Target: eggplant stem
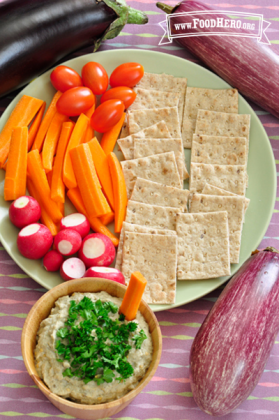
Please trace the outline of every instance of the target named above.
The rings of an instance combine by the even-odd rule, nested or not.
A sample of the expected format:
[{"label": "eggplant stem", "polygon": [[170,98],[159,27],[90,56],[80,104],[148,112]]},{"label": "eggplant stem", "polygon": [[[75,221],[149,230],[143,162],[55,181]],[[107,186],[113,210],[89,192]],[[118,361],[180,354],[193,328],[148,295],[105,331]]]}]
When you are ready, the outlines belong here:
[{"label": "eggplant stem", "polygon": [[277,253],[279,253],[279,251],[273,247],[268,247],[263,250],[265,251]]},{"label": "eggplant stem", "polygon": [[165,13],[170,14],[172,13],[173,9],[172,7],[163,3],[159,2],[157,2],[156,5],[159,9],[163,10]]},{"label": "eggplant stem", "polygon": [[130,24],[145,24],[148,22],[148,18],[146,14],[139,10],[129,7],[128,12],[128,18],[127,23]]}]

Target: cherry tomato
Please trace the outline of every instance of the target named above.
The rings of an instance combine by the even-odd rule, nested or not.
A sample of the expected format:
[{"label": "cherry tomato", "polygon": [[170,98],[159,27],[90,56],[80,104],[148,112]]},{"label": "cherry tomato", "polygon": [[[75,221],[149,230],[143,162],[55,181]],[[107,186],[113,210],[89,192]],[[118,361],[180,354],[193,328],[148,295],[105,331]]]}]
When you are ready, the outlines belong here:
[{"label": "cherry tomato", "polygon": [[129,88],[133,87],[140,81],[144,74],[144,70],[143,66],[137,63],[124,63],[116,68],[112,73],[110,77],[110,83],[111,87],[126,86],[131,87]]},{"label": "cherry tomato", "polygon": [[85,112],[92,107],[95,102],[95,97],[91,90],[86,87],[75,87],[64,92],[58,100],[56,106],[57,109],[61,114],[69,116],[77,116]]},{"label": "cherry tomato", "polygon": [[95,95],[100,95],[104,93],[107,89],[108,85],[108,76],[106,71],[103,67],[103,66],[96,62],[88,62],[82,69],[82,78],[84,86],[90,88]]},{"label": "cherry tomato", "polygon": [[91,124],[93,129],[101,133],[105,132],[112,128],[116,124],[117,124],[121,117],[123,113],[125,108],[123,102],[119,100],[115,99],[110,100],[106,101],[97,108],[94,113],[91,119]]},{"label": "cherry tomato", "polygon": [[123,86],[120,87],[112,88],[104,93],[101,98],[101,103],[111,99],[117,99],[121,100],[124,104],[126,110],[136,99],[136,94],[131,88]]},{"label": "cherry tomato", "polygon": [[50,76],[50,79],[52,84],[56,89],[62,91],[60,92],[65,92],[65,91],[74,87],[79,87],[83,86],[83,83],[81,78],[79,74],[74,70],[66,66],[62,65],[60,65],[53,70]]}]

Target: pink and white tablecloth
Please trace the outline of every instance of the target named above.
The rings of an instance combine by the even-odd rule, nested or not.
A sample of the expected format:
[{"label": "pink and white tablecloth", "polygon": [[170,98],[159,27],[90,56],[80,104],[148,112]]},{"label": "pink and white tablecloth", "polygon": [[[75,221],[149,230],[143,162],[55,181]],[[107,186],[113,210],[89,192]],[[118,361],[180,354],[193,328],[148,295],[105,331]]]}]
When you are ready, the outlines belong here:
[{"label": "pink and white tablecloth", "polygon": [[[199,300],[175,309],[157,313],[163,336],[163,351],[159,367],[153,379],[140,395],[125,409],[110,419],[119,420],[206,420],[210,417],[198,409],[192,397],[189,381],[189,351],[195,334],[220,293],[220,289]],[[14,419],[69,418],[54,407],[36,387],[27,373],[21,356],[20,339],[24,321],[32,305],[41,297],[45,290],[26,275],[13,261],[2,247],[0,247],[0,420]],[[165,19],[165,14],[156,8],[156,2],[151,0],[141,0],[133,1],[127,0],[130,6],[146,11],[150,22],[144,26],[127,25],[122,33],[116,39],[105,42],[100,50],[124,48],[136,48],[162,52],[198,62],[183,49],[175,44],[158,47],[163,32],[158,23]],[[279,418],[279,337],[277,337],[269,359],[259,383],[248,399],[231,414],[224,416],[224,420],[275,420]],[[267,33],[274,50],[279,54],[279,0],[229,0],[220,4],[215,0],[204,0],[218,10],[231,11],[242,11],[263,14],[264,19],[271,23]],[[253,106],[268,134],[274,153],[276,161],[279,165],[279,121],[268,113],[256,106]],[[272,220],[260,247],[272,246],[279,248],[279,206],[277,197]],[[0,101],[0,113],[4,111],[15,95],[10,95]],[[72,55],[74,56],[91,52],[90,47]],[[175,5],[177,1],[169,1],[168,4]]]}]

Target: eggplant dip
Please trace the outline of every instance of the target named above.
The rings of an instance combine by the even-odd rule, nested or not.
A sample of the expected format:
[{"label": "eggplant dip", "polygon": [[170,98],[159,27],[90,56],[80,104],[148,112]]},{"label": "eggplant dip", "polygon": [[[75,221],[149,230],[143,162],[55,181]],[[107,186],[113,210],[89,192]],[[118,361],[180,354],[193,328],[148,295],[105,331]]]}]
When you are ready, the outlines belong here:
[{"label": "eggplant dip", "polygon": [[71,296],[65,296],[58,299],[48,318],[41,322],[37,335],[37,344],[34,352],[36,369],[39,376],[52,392],[64,398],[83,404],[99,404],[115,400],[120,398],[136,387],[145,374],[152,360],[153,347],[148,325],[139,311],[135,320],[128,322],[118,312],[122,299],[114,297],[105,292],[98,293],[75,293]]}]

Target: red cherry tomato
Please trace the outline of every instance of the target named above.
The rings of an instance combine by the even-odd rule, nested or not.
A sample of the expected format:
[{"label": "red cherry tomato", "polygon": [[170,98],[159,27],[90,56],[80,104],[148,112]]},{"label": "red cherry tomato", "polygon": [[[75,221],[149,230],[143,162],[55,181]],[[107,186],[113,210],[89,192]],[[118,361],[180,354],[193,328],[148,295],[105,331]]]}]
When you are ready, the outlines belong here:
[{"label": "red cherry tomato", "polygon": [[56,106],[58,112],[64,115],[71,116],[77,116],[85,112],[92,107],[95,102],[95,97],[91,90],[86,87],[75,87],[64,92],[58,100]]},{"label": "red cherry tomato", "polygon": [[121,117],[123,113],[125,108],[123,102],[119,100],[115,99],[110,100],[106,101],[97,108],[94,113],[91,119],[91,124],[93,129],[101,133],[105,132],[112,128],[116,124],[117,124]]},{"label": "red cherry tomato", "polygon": [[131,88],[123,86],[120,87],[112,88],[104,93],[101,98],[101,103],[111,99],[117,99],[121,100],[124,104],[126,110],[136,99],[136,94]]},{"label": "red cherry tomato", "polygon": [[129,88],[133,87],[140,81],[144,74],[144,70],[143,66],[137,63],[124,63],[116,68],[112,73],[110,77],[110,83],[111,87],[126,86],[131,87]]},{"label": "red cherry tomato", "polygon": [[88,62],[82,69],[82,78],[84,86],[90,88],[95,95],[100,95],[104,93],[107,89],[108,85],[108,76],[106,71],[103,67],[103,66],[98,63],[94,62]]},{"label": "red cherry tomato", "polygon": [[50,79],[53,86],[58,90],[62,92],[66,92],[65,91],[74,87],[79,87],[83,86],[83,83],[81,78],[79,74],[74,70],[66,66],[62,65],[60,65],[53,70],[50,76]]}]

